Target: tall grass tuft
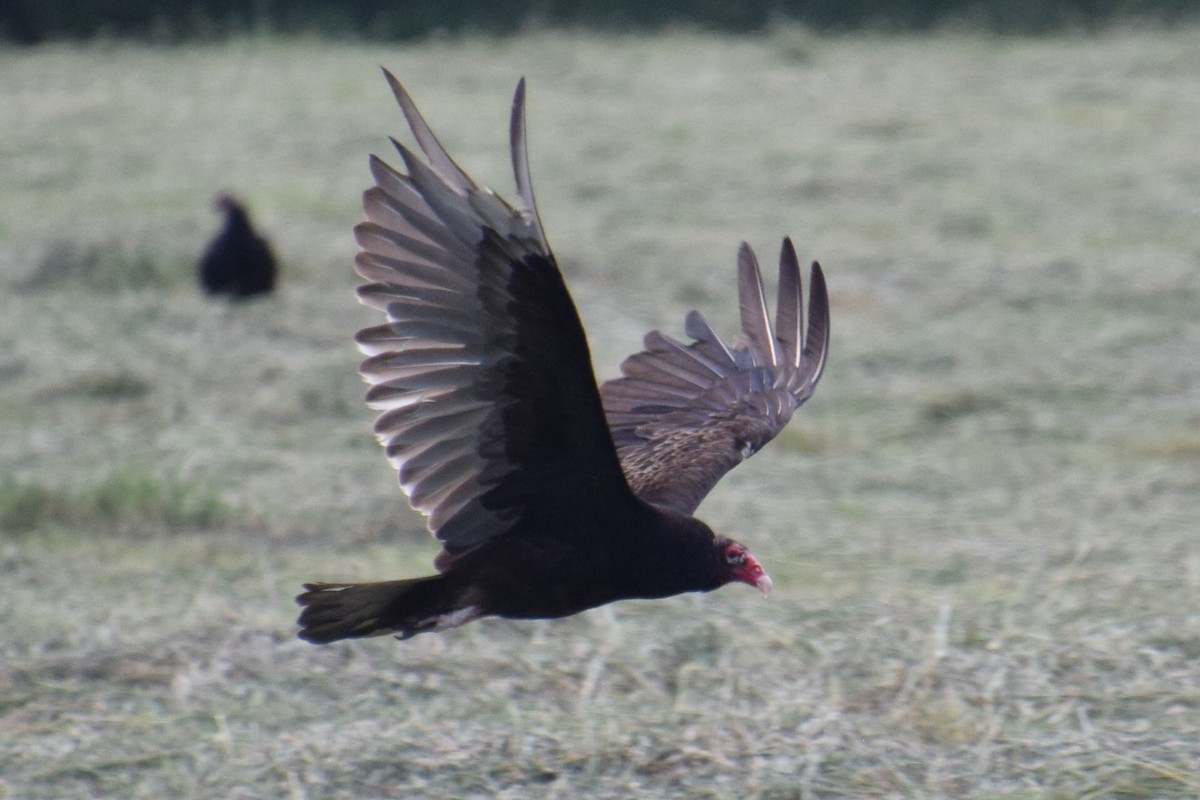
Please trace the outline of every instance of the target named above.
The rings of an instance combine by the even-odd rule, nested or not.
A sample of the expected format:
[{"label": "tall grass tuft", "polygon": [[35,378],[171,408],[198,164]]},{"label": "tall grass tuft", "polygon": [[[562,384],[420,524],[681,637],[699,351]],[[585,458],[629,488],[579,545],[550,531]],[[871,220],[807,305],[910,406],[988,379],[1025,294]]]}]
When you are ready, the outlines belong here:
[{"label": "tall grass tuft", "polygon": [[67,526],[84,529],[100,528],[143,531],[158,529],[171,530],[212,527],[228,520],[232,512],[213,487],[167,475],[158,474],[141,467],[127,467],[104,476],[91,485],[63,487],[36,480],[22,480],[9,477],[0,482],[0,531],[12,533],[30,532],[47,526]]},{"label": "tall grass tuft", "polygon": [[42,292],[69,286],[103,292],[145,288],[169,288],[194,280],[194,266],[187,258],[161,252],[161,248],[142,246],[133,247],[119,242],[79,242],[61,239],[47,245],[30,274],[16,282],[16,289],[25,292]]}]

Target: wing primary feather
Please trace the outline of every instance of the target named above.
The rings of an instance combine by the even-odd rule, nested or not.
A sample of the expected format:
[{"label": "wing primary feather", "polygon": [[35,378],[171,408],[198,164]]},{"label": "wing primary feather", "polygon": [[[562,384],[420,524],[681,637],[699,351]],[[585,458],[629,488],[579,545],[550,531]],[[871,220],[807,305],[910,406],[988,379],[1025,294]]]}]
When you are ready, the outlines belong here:
[{"label": "wing primary feather", "polygon": [[778,366],[777,349],[770,323],[760,269],[755,254],[747,243],[743,242],[739,248],[738,259],[739,287],[739,305],[742,329],[756,354],[756,360],[765,358],[768,365]]},{"label": "wing primary feather", "polygon": [[780,257],[776,325],[776,336],[782,347],[785,360],[794,368],[799,368],[803,354],[803,339],[802,320],[803,292],[800,280],[799,265],[795,249],[790,237],[784,237]]},{"label": "wing primary feather", "polygon": [[455,187],[443,181],[435,170],[421,162],[409,149],[397,144],[397,148],[405,164],[411,181],[419,188],[422,198],[443,225],[447,233],[455,236],[470,248],[477,247],[482,238],[482,226],[468,215],[463,213],[462,197],[455,193]]},{"label": "wing primary feather", "polygon": [[463,193],[476,187],[474,181],[455,163],[442,146],[416,107],[406,90],[390,71],[385,68],[383,72],[402,111],[418,143],[438,176]]},{"label": "wing primary feather", "polygon": [[733,351],[720,335],[716,333],[703,315],[695,310],[690,310],[685,317],[685,333],[692,338],[700,342],[714,345],[720,348],[730,363],[735,363],[736,359]]},{"label": "wing primary feather", "polygon": [[807,379],[808,386],[814,387],[822,375],[827,359],[830,337],[830,309],[825,278],[819,263],[815,261],[811,264],[807,328],[803,354],[804,360],[813,364]]},{"label": "wing primary feather", "polygon": [[440,247],[456,258],[470,263],[475,257],[473,241],[463,241],[457,237],[446,235],[449,227],[431,219],[422,211],[416,211],[406,199],[389,194],[378,187],[374,187],[363,194],[363,206],[368,220],[406,235],[411,239],[415,231],[418,240]]},{"label": "wing primary feather", "polygon": [[530,219],[531,224],[538,239],[545,243],[545,238],[533,191],[529,164],[525,114],[525,100],[526,82],[523,76],[518,82],[514,93],[510,123],[510,143],[512,163],[518,195]]},{"label": "wing primary feather", "polygon": [[376,185],[363,193],[363,207],[368,219],[373,222],[390,227],[399,229],[410,237],[419,237],[431,244],[437,241],[421,231],[419,226],[409,221],[408,216],[408,209],[401,210],[396,207],[403,202],[393,194],[387,192]]}]

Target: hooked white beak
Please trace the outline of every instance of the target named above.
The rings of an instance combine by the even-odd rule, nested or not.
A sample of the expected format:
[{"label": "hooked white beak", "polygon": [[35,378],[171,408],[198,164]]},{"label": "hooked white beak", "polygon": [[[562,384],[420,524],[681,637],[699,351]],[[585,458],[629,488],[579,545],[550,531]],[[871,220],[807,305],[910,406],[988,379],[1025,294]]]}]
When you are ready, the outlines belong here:
[{"label": "hooked white beak", "polygon": [[772,591],[773,585],[772,579],[765,573],[756,581],[755,586],[762,592],[764,596],[769,596],[770,592]]}]

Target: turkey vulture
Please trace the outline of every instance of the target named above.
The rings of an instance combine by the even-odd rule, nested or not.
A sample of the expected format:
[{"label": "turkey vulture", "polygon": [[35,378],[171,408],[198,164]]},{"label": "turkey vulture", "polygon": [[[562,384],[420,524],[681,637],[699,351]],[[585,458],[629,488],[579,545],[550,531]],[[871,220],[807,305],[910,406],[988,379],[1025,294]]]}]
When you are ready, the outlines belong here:
[{"label": "turkey vulture", "polygon": [[244,207],[231,195],[222,192],[213,199],[213,208],[226,216],[221,229],[208,245],[199,263],[199,278],[203,289],[210,295],[227,294],[236,300],[272,292],[275,284],[277,269],[275,259],[267,242],[255,232]]},{"label": "turkey vulture", "polygon": [[381,411],[374,428],[413,507],[425,515],[442,548],[435,560],[437,576],[369,583],[309,583],[300,597],[299,637],[315,643],[386,634],[403,638],[460,625],[480,617],[557,618],[625,598],[658,598],[742,581],[768,594],[772,581],[746,547],[714,532],[691,514],[721,476],[771,440],[812,393],[823,371],[829,340],[828,300],[821,268],[813,263],[805,325],[799,264],[790,240],[783,241],[775,325],[769,318],[759,266],[744,242],[737,257],[742,340],[731,346],[694,310],[686,318],[687,345],[655,330],[622,366],[623,376],[597,387],[584,330],[539,222],[529,176],[524,115],[524,80],[517,84],[509,130],[519,207],[475,183],[445,152],[398,80],[384,71],[425,159],[392,139],[406,170],[401,173],[373,155],[369,163],[375,183],[362,198],[367,220],[356,227],[360,302],[386,312],[389,322],[359,331],[355,341],[369,357],[360,366],[370,406]]}]

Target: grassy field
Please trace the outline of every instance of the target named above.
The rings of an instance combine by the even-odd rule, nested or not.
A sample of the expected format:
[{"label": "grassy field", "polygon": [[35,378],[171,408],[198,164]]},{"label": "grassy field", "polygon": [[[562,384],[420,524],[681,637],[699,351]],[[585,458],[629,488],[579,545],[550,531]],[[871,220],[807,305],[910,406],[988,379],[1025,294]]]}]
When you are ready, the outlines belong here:
[{"label": "grassy field", "polygon": [[[545,34],[388,48],[252,41],[185,49],[102,46],[0,51],[0,465],[0,798],[743,797],[1183,798],[1200,796],[1200,45],[1196,29],[1057,39],[815,37],[785,28],[761,39],[595,37]],[[350,335],[372,317],[355,303],[350,263],[367,155],[403,129],[377,65],[403,78],[452,153],[477,176],[507,194],[506,117],[515,78],[528,76],[532,164],[544,220],[590,333],[600,376],[608,378],[651,326],[680,335],[684,310],[697,306],[724,332],[735,329],[734,252],[745,238],[770,262],[784,233],[829,273],[835,340],[822,388],[775,444],[729,476],[700,509],[706,521],[749,544],[776,580],[768,602],[746,587],[652,603],[628,602],[550,624],[485,621],[442,635],[314,647],[295,640],[293,596],[304,579],[361,580],[427,573],[434,548],[371,437]],[[244,195],[285,261],[282,292],[270,300],[232,308],[197,296],[191,264],[216,223],[206,201],[223,187]]]}]

